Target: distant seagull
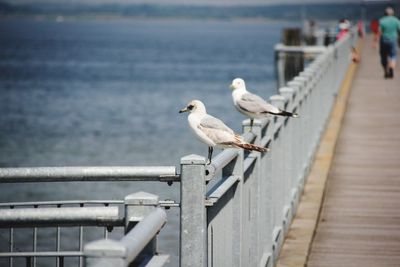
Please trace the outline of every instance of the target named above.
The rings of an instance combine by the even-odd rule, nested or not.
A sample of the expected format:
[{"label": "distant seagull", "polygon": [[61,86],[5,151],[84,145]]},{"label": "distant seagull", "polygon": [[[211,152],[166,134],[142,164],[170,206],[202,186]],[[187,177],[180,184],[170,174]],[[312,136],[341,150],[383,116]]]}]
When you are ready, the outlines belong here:
[{"label": "distant seagull", "polygon": [[208,163],[211,163],[211,159],[213,151],[213,147],[221,148],[236,147],[248,150],[255,150],[261,152],[265,152],[269,150],[266,148],[257,146],[252,144],[246,143],[240,135],[234,133],[234,131],[227,126],[220,120],[206,113],[206,109],[203,103],[198,100],[192,100],[187,106],[179,111],[179,113],[190,112],[188,116],[188,122],[195,135],[204,143],[208,145]]},{"label": "distant seagull", "polygon": [[291,117],[298,117],[298,114],[282,110],[265,101],[265,100],[258,96],[247,91],[244,80],[240,78],[235,78],[230,86],[232,90],[232,96],[234,104],[238,111],[250,118],[250,124],[252,128],[254,118],[264,117],[268,114],[284,116]]}]

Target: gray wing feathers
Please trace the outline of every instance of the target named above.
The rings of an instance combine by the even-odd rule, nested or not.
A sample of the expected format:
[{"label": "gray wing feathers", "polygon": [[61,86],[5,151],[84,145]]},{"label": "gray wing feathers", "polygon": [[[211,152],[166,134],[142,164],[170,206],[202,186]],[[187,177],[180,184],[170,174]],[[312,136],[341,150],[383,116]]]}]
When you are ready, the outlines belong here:
[{"label": "gray wing feathers", "polygon": [[231,142],[235,139],[235,135],[232,129],[231,129],[227,126],[220,120],[216,118],[209,115],[206,115],[201,121],[199,125],[199,128],[212,140],[216,143],[218,144],[226,142]]},{"label": "gray wing feathers", "polygon": [[232,129],[231,129],[227,126],[220,120],[214,117],[207,114],[202,120],[201,119],[200,125],[202,128],[218,130],[225,131],[233,134],[234,133]]},{"label": "gray wing feathers", "polygon": [[279,109],[272,105],[266,102],[265,100],[258,96],[254,94],[249,93],[245,93],[239,101],[237,101],[238,106],[244,110],[249,112],[258,114],[263,113],[279,113],[280,111]]}]

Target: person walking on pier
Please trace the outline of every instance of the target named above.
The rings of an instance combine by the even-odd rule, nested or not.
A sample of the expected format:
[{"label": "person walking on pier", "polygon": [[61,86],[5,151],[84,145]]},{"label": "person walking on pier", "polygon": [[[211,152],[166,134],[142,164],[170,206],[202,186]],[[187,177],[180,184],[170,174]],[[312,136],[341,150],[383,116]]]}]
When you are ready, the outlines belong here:
[{"label": "person walking on pier", "polygon": [[394,69],[396,65],[397,47],[398,30],[400,30],[400,20],[394,16],[394,8],[388,7],[385,11],[385,16],[379,20],[379,29],[378,36],[376,36],[374,41],[377,42],[379,37],[380,43],[380,50],[381,63],[384,69],[384,78],[393,78],[394,74]]}]

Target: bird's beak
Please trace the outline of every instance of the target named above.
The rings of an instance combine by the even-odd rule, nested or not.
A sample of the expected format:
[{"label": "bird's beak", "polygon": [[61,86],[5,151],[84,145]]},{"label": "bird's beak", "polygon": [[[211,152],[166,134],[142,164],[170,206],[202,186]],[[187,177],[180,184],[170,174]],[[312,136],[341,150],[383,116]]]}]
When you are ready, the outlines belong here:
[{"label": "bird's beak", "polygon": [[184,108],[180,110],[179,109],[179,113],[183,113],[188,111],[187,107]]},{"label": "bird's beak", "polygon": [[234,85],[232,84],[228,87],[232,90],[234,89]]}]

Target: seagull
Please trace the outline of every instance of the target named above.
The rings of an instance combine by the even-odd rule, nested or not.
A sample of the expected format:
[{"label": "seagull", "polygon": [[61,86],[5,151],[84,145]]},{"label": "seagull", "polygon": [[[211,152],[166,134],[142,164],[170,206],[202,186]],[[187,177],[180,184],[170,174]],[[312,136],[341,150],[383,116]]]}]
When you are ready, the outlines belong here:
[{"label": "seagull", "polygon": [[254,150],[260,152],[267,152],[268,148],[261,147],[245,142],[241,136],[237,134],[220,120],[208,114],[204,105],[200,100],[192,100],[187,106],[179,111],[178,113],[189,112],[188,118],[189,126],[199,140],[208,145],[208,164],[210,164],[214,146],[222,149],[230,147],[242,148],[248,150]]},{"label": "seagull", "polygon": [[254,119],[264,117],[268,114],[278,115],[282,116],[293,117],[298,117],[298,114],[289,112],[278,108],[267,102],[259,96],[251,93],[247,91],[244,80],[240,78],[235,78],[230,86],[232,90],[232,96],[234,104],[238,111],[250,118],[250,127],[252,127]]}]

